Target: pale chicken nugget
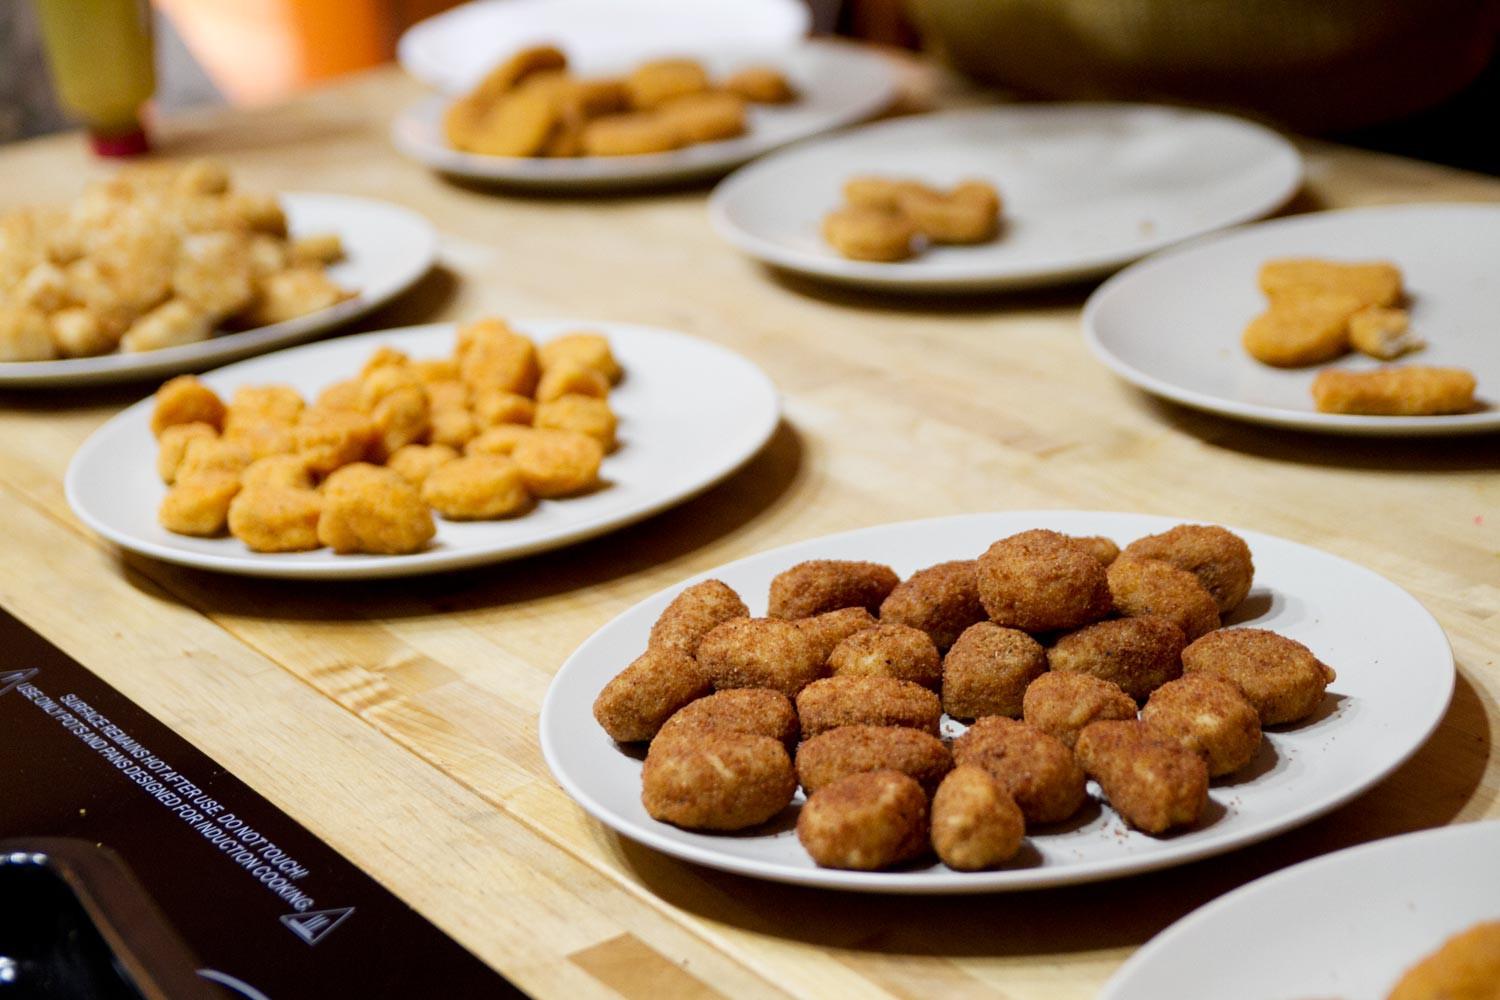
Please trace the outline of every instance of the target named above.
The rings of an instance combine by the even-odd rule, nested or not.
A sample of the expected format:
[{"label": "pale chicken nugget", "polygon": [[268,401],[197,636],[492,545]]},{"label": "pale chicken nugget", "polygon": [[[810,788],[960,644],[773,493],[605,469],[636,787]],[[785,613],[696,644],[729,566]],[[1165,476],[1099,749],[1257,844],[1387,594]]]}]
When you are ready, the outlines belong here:
[{"label": "pale chicken nugget", "polygon": [[762,104],[780,104],[789,103],[797,99],[797,93],[784,74],[776,67],[759,65],[745,67],[728,75],[723,82],[724,88],[750,102]]},{"label": "pale chicken nugget", "polygon": [[156,350],[207,340],[212,336],[215,326],[215,317],[195,304],[180,298],[173,298],[147,312],[129,325],[119,342],[120,349],[126,353]]},{"label": "pale chicken nugget", "polygon": [[1022,714],[1022,700],[1029,684],[1047,670],[1046,652],[1039,642],[1024,632],[987,622],[978,622],[966,629],[943,658],[941,684],[944,711],[957,719],[973,719],[990,715],[1018,717]]},{"label": "pale chicken nugget", "polygon": [[810,796],[798,815],[797,832],[799,841],[818,866],[845,870],[878,871],[918,857],[927,850],[929,835],[927,795],[910,777],[895,771],[877,771],[850,775]]},{"label": "pale chicken nugget", "polygon": [[645,62],[634,69],[623,81],[631,106],[640,109],[655,108],[673,99],[707,90],[709,86],[708,75],[703,66],[695,60],[684,58],[671,58]]},{"label": "pale chicken nugget", "polygon": [[846,725],[820,734],[802,743],[795,758],[797,778],[809,796],[851,774],[887,770],[897,771],[914,779],[929,796],[953,766],[952,754],[939,738],[919,729],[895,726]]},{"label": "pale chicken nugget", "polygon": [[692,144],[725,140],[744,134],[746,130],[746,112],[744,99],[730,92],[710,90],[671,99],[660,106],[658,112],[678,134]]},{"label": "pale chicken nugget", "polygon": [[318,540],[340,553],[403,554],[420,551],[437,532],[431,513],[414,487],[394,471],[365,463],[355,463],[339,467],[322,485],[324,504],[318,527]]},{"label": "pale chicken nugget", "polygon": [[229,230],[191,234],[182,240],[171,279],[174,293],[209,315],[219,317],[236,314],[250,304],[255,294],[255,289],[247,235]]},{"label": "pale chicken nugget", "polygon": [[900,726],[938,735],[942,710],[937,694],[919,684],[882,676],[834,676],[814,681],[797,694],[796,705],[803,740],[810,739],[824,732],[847,725]]},{"label": "pale chicken nugget", "polygon": [[960,560],[938,564],[916,572],[896,586],[879,606],[880,621],[914,627],[926,632],[940,651],[946,651],[969,626],[987,619],[987,614],[979,598],[975,560]]},{"label": "pale chicken nugget", "polygon": [[1329,369],[1317,373],[1311,389],[1318,412],[1384,416],[1420,416],[1465,413],[1476,410],[1474,395],[1478,379],[1466,369],[1410,365],[1385,367],[1371,371],[1358,372]]},{"label": "pale chicken nugget", "polygon": [[768,616],[789,619],[807,618],[848,607],[862,607],[874,614],[899,581],[897,574],[888,566],[872,562],[851,560],[811,560],[797,564],[774,577],[769,586]]},{"label": "pale chicken nugget", "polygon": [[599,476],[603,458],[603,447],[593,438],[573,431],[532,429],[516,443],[511,455],[529,492],[538,498],[555,498],[584,492],[599,485]]},{"label": "pale chicken nugget", "polygon": [[913,187],[904,188],[898,195],[897,203],[899,211],[933,244],[975,244],[993,240],[998,233],[1000,202],[994,187],[984,182],[970,181],[950,192],[933,192]]},{"label": "pale chicken nugget", "polygon": [[880,623],[865,607],[850,607],[796,620],[795,624],[813,639],[820,651],[821,658],[825,661],[835,648],[846,639],[856,633],[874,627]]},{"label": "pale chicken nugget", "polygon": [[1367,306],[1351,316],[1349,322],[1349,342],[1353,349],[1369,356],[1384,360],[1390,360],[1425,346],[1425,341],[1411,330],[1409,314],[1404,309]]},{"label": "pale chicken nugget", "polygon": [[683,145],[685,139],[668,120],[653,112],[633,112],[606,115],[586,123],[582,135],[583,154],[590,156],[626,156],[668,152]]},{"label": "pale chicken nugget", "polygon": [[785,747],[772,737],[741,733],[705,733],[693,740],[653,741],[641,773],[643,806],[653,818],[682,828],[721,831],[743,830],[764,823],[785,809],[796,793],[796,779]]},{"label": "pale chicken nugget", "polygon": [[65,357],[87,357],[108,353],[118,347],[118,338],[95,314],[83,307],[65,307],[53,312],[47,317],[49,333],[58,352]]},{"label": "pale chicken nugget", "polygon": [[248,449],[233,441],[220,438],[196,437],[185,442],[182,457],[176,468],[174,481],[181,482],[202,476],[224,473],[237,477],[254,459]]},{"label": "pale chicken nugget", "polygon": [[1389,994],[1386,1000],[1500,1000],[1500,919],[1476,924],[1446,939],[1442,946],[1406,971]]},{"label": "pale chicken nugget", "polygon": [[228,507],[227,524],[230,533],[255,552],[288,552],[307,551],[321,547],[316,531],[322,507],[322,497],[314,489],[272,485],[258,485],[241,489]]},{"label": "pale chicken nugget", "polygon": [[175,479],[189,442],[193,440],[212,440],[217,438],[218,434],[214,427],[207,423],[195,421],[190,423],[169,425],[163,429],[158,439],[157,472],[163,482],[170,485]]},{"label": "pale chicken nugget", "polygon": [[1349,295],[1358,300],[1361,306],[1395,306],[1402,298],[1402,276],[1398,267],[1386,261],[1358,262],[1342,262],[1311,258],[1287,258],[1266,261],[1258,272],[1258,286],[1271,299],[1293,298],[1312,294],[1337,293]]},{"label": "pale chicken nugget", "polygon": [[1335,671],[1322,662],[1304,645],[1288,637],[1263,629],[1235,628],[1209,633],[1188,646],[1182,656],[1185,673],[1189,675],[1205,674],[1222,678],[1236,685],[1255,708],[1263,726],[1300,721],[1314,713],[1322,702],[1329,683],[1336,679]]},{"label": "pale chicken nugget", "polygon": [[527,337],[511,330],[502,322],[480,322],[461,328],[459,359],[461,377],[476,393],[490,388],[529,396],[535,391],[539,374],[535,344]]},{"label": "pale chicken nugget", "polygon": [[331,410],[308,411],[295,428],[293,434],[296,451],[315,475],[326,475],[343,466],[363,461],[371,455],[379,442],[380,430],[369,417],[357,411]]},{"label": "pale chicken nugget", "polygon": [[1180,628],[1189,642],[1220,627],[1217,602],[1195,574],[1159,559],[1144,559],[1123,555],[1107,569],[1108,588],[1116,611],[1126,617],[1157,616],[1169,619]]},{"label": "pale chicken nugget", "polygon": [[665,646],[678,649],[690,656],[695,656],[704,636],[718,625],[736,618],[749,618],[749,611],[745,603],[731,587],[719,580],[706,580],[683,589],[667,606],[652,626],[648,642],[650,646]]},{"label": "pale chicken nugget", "polygon": [[703,635],[697,649],[696,658],[716,690],[749,687],[772,688],[793,699],[807,684],[826,675],[825,654],[816,637],[799,628],[796,623],[772,618],[736,618],[716,626]]},{"label": "pale chicken nugget", "polygon": [[940,860],[949,867],[961,871],[977,871],[994,868],[1015,856],[1023,841],[1025,829],[1024,816],[1012,797],[988,771],[976,766],[961,766],[953,769],[943,780],[931,801],[931,843]]},{"label": "pale chicken nugget", "polygon": [[1060,823],[1072,816],[1082,805],[1086,797],[1085,775],[1070,749],[1059,740],[1031,724],[1001,716],[988,716],[976,720],[953,745],[952,752],[956,766],[972,765],[982,767],[998,780],[1019,806],[1028,824]]},{"label": "pale chicken nugget", "polygon": [[1177,745],[1160,742],[1138,721],[1099,721],[1085,728],[1077,740],[1077,756],[1088,775],[1098,782],[1108,803],[1129,825],[1149,834],[1161,834],[1172,828],[1192,825],[1198,820],[1207,801],[1209,773],[1202,757]]},{"label": "pale chicken nugget", "polygon": [[855,260],[889,263],[905,260],[912,255],[917,229],[908,217],[898,212],[871,208],[849,207],[828,212],[823,218],[822,233],[824,240],[842,256]]},{"label": "pale chicken nugget", "polygon": [[1347,353],[1350,348],[1348,330],[1349,318],[1363,306],[1357,297],[1337,292],[1314,293],[1275,300],[1267,310],[1251,320],[1242,333],[1242,343],[1247,353],[1260,362],[1277,367],[1303,367],[1327,362]]},{"label": "pale chicken nugget", "polygon": [[1106,571],[1087,547],[1055,531],[1036,529],[1016,534],[993,543],[977,561],[977,581],[980,598],[994,623],[1028,632],[1074,628],[1104,618],[1112,609]]},{"label": "pale chicken nugget", "polygon": [[442,444],[423,445],[419,444],[408,444],[394,451],[386,461],[386,466],[401,475],[409,482],[420,489],[428,476],[437,468],[455,460],[459,457],[458,451],[450,446]]},{"label": "pale chicken nugget", "polygon": [[577,362],[565,360],[549,367],[541,376],[535,388],[535,398],[539,404],[550,402],[566,395],[581,395],[601,398],[608,397],[610,382],[604,373],[593,367],[589,367]]},{"label": "pale chicken nugget", "polygon": [[501,389],[487,388],[475,390],[472,395],[472,413],[477,424],[481,430],[504,424],[531,425],[537,415],[537,405],[531,397]]},{"label": "pale chicken nugget", "polygon": [[383,460],[404,446],[426,438],[430,429],[430,409],[425,392],[420,385],[407,385],[399,388],[382,397],[370,412],[370,418],[377,431],[372,456]]},{"label": "pale chicken nugget", "polygon": [[158,509],[158,522],[169,531],[179,534],[201,537],[217,537],[225,532],[229,507],[241,487],[239,476],[225,472],[211,472],[186,480],[179,480],[168,489]]},{"label": "pale chicken nugget", "polygon": [[651,740],[671,717],[686,705],[711,693],[711,687],[707,678],[692,658],[675,649],[659,647],[649,649],[608,682],[597,697],[593,706],[594,717],[613,740],[624,743]]},{"label": "pale chicken nugget", "polygon": [[1218,777],[1238,770],[1254,758],[1261,742],[1261,727],[1257,711],[1232,682],[1206,674],[1192,674],[1167,683],[1153,692],[1139,717],[1153,738],[1198,753],[1205,761],[1210,777]]},{"label": "pale chicken nugget", "polygon": [[1085,673],[1113,682],[1134,699],[1143,702],[1156,688],[1182,675],[1182,653],[1187,643],[1184,633],[1174,622],[1164,617],[1150,615],[1106,620],[1089,625],[1060,636],[1046,652],[1050,671]]},{"label": "pale chicken nugget", "polygon": [[1071,749],[1075,746],[1078,735],[1086,726],[1096,721],[1111,720],[1134,720],[1137,716],[1137,703],[1115,683],[1089,674],[1076,672],[1047,672],[1036,678],[1026,690],[1023,700],[1023,717],[1026,722],[1055,737]]},{"label": "pale chicken nugget", "polygon": [[247,309],[236,316],[236,324],[241,327],[259,327],[292,320],[332,306],[353,295],[337,284],[319,267],[298,266],[266,276],[258,282],[256,298]]},{"label": "pale chicken nugget", "polygon": [[478,433],[465,443],[463,449],[465,454],[489,454],[510,456],[520,442],[537,432],[529,426],[514,424],[501,424]]},{"label": "pale chicken nugget", "polygon": [[834,675],[878,677],[887,677],[913,682],[931,689],[937,689],[943,681],[942,659],[930,637],[923,631],[904,625],[882,622],[871,628],[859,631],[840,642],[828,656],[828,665]]},{"label": "pale chicken nugget", "polygon": [[463,456],[438,466],[425,477],[420,489],[422,500],[448,520],[482,520],[511,516],[526,511],[533,501],[515,462],[505,456],[481,454]]},{"label": "pale chicken nugget", "polygon": [[697,699],[685,705],[665,721],[652,741],[680,738],[691,740],[706,732],[741,733],[772,737],[782,743],[789,755],[794,754],[799,738],[799,722],[791,700],[779,692],[763,688],[745,688],[720,691]]},{"label": "pale chicken nugget", "polygon": [[1162,560],[1193,573],[1213,597],[1220,614],[1226,614],[1238,607],[1249,592],[1253,580],[1254,566],[1249,546],[1238,535],[1218,525],[1182,524],[1162,533],[1143,537],[1130,543],[1123,552],[1128,556]]},{"label": "pale chicken nugget", "polygon": [[612,383],[618,383],[624,372],[613,354],[607,338],[602,334],[587,332],[575,332],[554,338],[539,346],[539,361],[543,370],[565,364],[570,364],[599,371]]},{"label": "pale chicken nugget", "polygon": [[315,486],[312,475],[303,457],[295,454],[268,455],[255,460],[242,471],[240,480],[245,488],[268,486],[309,489]]},{"label": "pale chicken nugget", "polygon": [[607,400],[596,397],[570,393],[540,404],[535,409],[534,425],[538,428],[570,430],[586,434],[598,441],[607,452],[615,448],[618,421]]}]

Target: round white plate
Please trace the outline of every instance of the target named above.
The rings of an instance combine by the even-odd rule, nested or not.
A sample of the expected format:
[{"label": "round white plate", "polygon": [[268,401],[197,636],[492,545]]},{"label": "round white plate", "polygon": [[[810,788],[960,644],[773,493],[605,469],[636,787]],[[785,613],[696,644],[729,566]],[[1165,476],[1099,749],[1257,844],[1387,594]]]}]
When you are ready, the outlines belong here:
[{"label": "round white plate", "polygon": [[668,152],[630,156],[560,158],[488,156],[458,151],[448,144],[442,128],[442,116],[452,99],[441,95],[426,99],[400,112],[392,127],[393,141],[402,152],[439,171],[471,179],[533,187],[580,189],[672,182],[720,173],[777,147],[867,118],[889,104],[898,90],[891,62],[879,53],[847,42],[810,42],[769,55],[707,55],[702,60],[715,79],[743,65],[772,63],[779,66],[800,94],[798,101],[782,105],[750,105],[746,134],[732,139],[695,145]]},{"label": "round white plate", "polygon": [[1182,918],[1134,954],[1106,985],[1098,1000],[1158,1000],[1165,997],[1213,995],[1214,1000],[1307,1000],[1314,997],[1338,997],[1342,1000],[1383,1000],[1405,971],[1440,946],[1449,937],[1481,921],[1500,920],[1500,822],[1486,820],[1384,839],[1316,858],[1253,881]]},{"label": "round white plate", "polygon": [[362,315],[401,294],[427,272],[436,257],[437,239],[434,228],[420,215],[391,203],[343,195],[302,193],[279,195],[292,235],[335,233],[341,238],[345,257],[325,270],[337,284],[357,294],[338,304],[288,321],[240,332],[222,334],[201,342],[152,351],[49,361],[0,363],[0,387],[54,387],[140,380],[199,370],[304,340]]},{"label": "round white plate", "polygon": [[[1019,863],[997,871],[959,874],[935,862],[913,870],[869,873],[819,869],[803,851],[789,822],[774,824],[774,834],[721,836],[686,831],[651,819],[640,804],[640,759],[622,752],[592,718],[591,705],[605,684],[645,649],[650,627],[669,601],[686,586],[717,577],[737,590],[755,614],[762,614],[771,577],[799,562],[817,558],[873,560],[890,564],[901,576],[941,561],[975,557],[998,538],[1038,526],[1081,535],[1104,534],[1122,544],[1181,522],[1157,516],[1083,511],[1028,511],[969,515],[885,525],[798,543],[722,566],[663,591],[626,611],[587,640],[558,671],[541,709],[540,736],[545,759],[559,783],[585,810],[620,834],[676,857],[733,872],[781,881],[852,890],[923,893],[988,892],[1085,882],[1170,866],[1230,850],[1306,822],[1357,796],[1407,759],[1425,741],[1446,710],[1455,677],[1451,652],[1442,628],[1412,596],[1370,570],[1300,544],[1247,531],[1239,532],[1252,549],[1256,572],[1254,588],[1233,624],[1269,628],[1303,642],[1339,673],[1323,711],[1310,722],[1270,730],[1248,780],[1214,782],[1206,823],[1159,839],[1128,829],[1109,808],[1083,812],[1075,824],[1031,833]],[[945,735],[962,729],[945,719]]]},{"label": "round white plate", "polygon": [[[437,537],[424,552],[395,556],[336,554],[329,549],[287,554],[252,553],[234,538],[202,539],[172,534],[157,524],[156,511],[166,490],[154,472],[156,445],[149,429],[152,397],[133,405],[97,430],[76,453],[65,475],[66,496],[76,514],[101,535],[132,551],[187,566],[253,576],[342,579],[398,576],[472,566],[517,557],[588,538],[641,519],[695,495],[736,470],[762,447],[779,420],[779,398],[767,375],[746,359],[717,345],[682,334],[642,326],[569,320],[516,321],[515,328],[541,341],[582,328],[606,334],[626,374],[609,399],[619,418],[620,446],[605,459],[601,477],[608,486],[585,496],[543,501],[522,517],[498,521],[458,522],[439,519]],[[239,385],[290,384],[309,399],[331,382],[352,376],[378,346],[389,345],[420,358],[451,356],[455,326],[439,324],[365,334],[308,345],[230,366],[201,377],[226,400]]]},{"label": "round white plate", "polygon": [[792,46],[808,33],[811,20],[807,5],[797,0],[616,0],[479,0],[449,10],[415,24],[401,36],[397,49],[398,61],[413,76],[447,94],[469,91],[498,61],[523,48],[546,43],[561,46],[579,66],[626,64],[653,57],[676,55],[700,57],[725,48],[775,50]]},{"label": "round white plate", "polygon": [[[1035,285],[1101,274],[1171,243],[1266,214],[1287,200],[1300,186],[1302,168],[1299,153],[1277,133],[1242,119],[1198,111],[1131,104],[1031,104],[938,113],[881,122],[797,146],[743,168],[722,182],[711,198],[711,215],[719,234],[757,260],[824,280],[897,291],[971,291]],[[822,217],[842,203],[841,187],[849,177],[864,174],[911,177],[944,187],[970,177],[992,181],[1003,198],[1003,229],[995,242],[971,246],[930,247],[907,261],[889,263],[844,259],[821,238]]]},{"label": "round white plate", "polygon": [[[1216,235],[1138,263],[1106,282],[1088,299],[1083,316],[1085,339],[1098,358],[1122,377],[1146,391],[1194,408],[1259,423],[1349,434],[1426,435],[1500,430],[1500,413],[1493,394],[1500,391],[1500,337],[1495,336],[1495,317],[1500,298],[1500,204],[1431,204],[1367,208],[1287,217]],[[1485,409],[1470,414],[1418,417],[1389,417],[1318,413],[1309,390],[1318,368],[1279,369],[1256,362],[1241,348],[1242,329],[1267,305],[1255,278],[1266,259],[1286,256],[1315,256],[1346,260],[1388,259],[1401,267],[1410,299],[1412,327],[1428,341],[1428,347],[1400,358],[1398,363],[1463,367],[1477,374],[1479,398],[1491,394]],[[1384,363],[1353,354],[1330,366],[1364,371]]]}]

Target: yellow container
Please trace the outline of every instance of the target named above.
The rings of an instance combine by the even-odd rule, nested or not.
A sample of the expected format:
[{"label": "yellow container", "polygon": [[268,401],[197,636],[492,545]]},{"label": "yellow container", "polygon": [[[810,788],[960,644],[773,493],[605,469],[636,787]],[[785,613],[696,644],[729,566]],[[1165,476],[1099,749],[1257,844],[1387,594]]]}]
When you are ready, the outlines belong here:
[{"label": "yellow container", "polygon": [[144,0],[35,0],[56,91],[63,105],[87,124],[96,151],[106,156],[145,152],[147,142],[140,115],[142,107],[156,89],[150,12]]}]

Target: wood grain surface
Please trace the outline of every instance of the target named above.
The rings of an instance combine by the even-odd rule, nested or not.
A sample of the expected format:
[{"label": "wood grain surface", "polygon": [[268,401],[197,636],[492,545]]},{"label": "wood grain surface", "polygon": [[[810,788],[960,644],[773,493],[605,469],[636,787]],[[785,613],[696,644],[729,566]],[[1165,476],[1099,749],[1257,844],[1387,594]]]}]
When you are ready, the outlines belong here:
[{"label": "wood grain surface", "polygon": [[[973,298],[886,298],[833,290],[776,276],[723,245],[709,229],[705,187],[591,198],[525,196],[453,184],[398,156],[386,138],[391,115],[420,92],[392,68],[268,109],[164,121],[160,157],[223,156],[247,188],[344,192],[393,200],[424,213],[441,231],[441,266],[408,295],[356,325],[359,331],[485,314],[595,318],[670,327],[732,347],[765,368],[784,394],[785,418],[770,444],[738,474],[698,498],[634,526],[564,550],[462,573],[376,583],[278,583],[181,569],[119,552],[72,517],[60,485],[70,455],[99,424],[153,386],[0,394],[0,602],[266,795],[527,991],[542,997],[972,997],[1049,1000],[1093,997],[1123,959],[1169,923],[1244,881],[1327,851],[1413,829],[1500,816],[1500,771],[1489,752],[1500,727],[1500,436],[1416,440],[1335,438],[1235,423],[1155,401],[1095,364],[1082,342],[1078,316],[1091,285]],[[958,898],[855,896],[766,883],[683,864],[619,838],[586,816],[553,782],[537,749],[537,712],[552,675],[580,642],[631,604],[693,573],[775,546],[861,525],[963,512],[1025,508],[1117,509],[1231,524],[1308,543],[1372,568],[1413,593],[1447,629],[1460,672],[1452,707],[1431,741],[1388,780],[1333,814],[1271,841],[1180,868],[1077,888]],[[1308,183],[1288,211],[1415,201],[1500,200],[1500,180],[1307,141]],[[70,197],[110,168],[89,159],[80,136],[67,135],[0,148],[0,208]],[[924,66],[904,64],[908,109],[986,100]]]}]

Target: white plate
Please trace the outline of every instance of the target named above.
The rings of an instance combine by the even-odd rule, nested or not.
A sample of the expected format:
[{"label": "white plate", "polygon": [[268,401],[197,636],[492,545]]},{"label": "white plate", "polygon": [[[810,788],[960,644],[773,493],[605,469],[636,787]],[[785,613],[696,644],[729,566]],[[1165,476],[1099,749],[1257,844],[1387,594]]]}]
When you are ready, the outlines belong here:
[{"label": "white plate", "polygon": [[[428,549],[408,556],[338,555],[328,549],[288,554],[252,553],[234,538],[202,539],[172,534],[158,525],[155,513],[166,490],[154,472],[156,446],[148,426],[154,399],[140,401],[105,424],[77,451],[67,470],[64,489],[74,512],[94,530],[125,548],[169,562],[237,574],[292,578],[374,578],[452,569],[514,558],[591,537],[643,518],[689,498],[735,471],[756,453],[773,432],[780,416],[776,388],[759,368],[723,347],[678,333],[641,326],[569,320],[518,321],[513,326],[541,341],[581,328],[605,333],[626,374],[609,398],[619,418],[620,447],[606,457],[601,475],[608,487],[580,497],[542,501],[531,514],[504,521],[455,522],[438,519],[438,534]],[[390,345],[415,357],[446,357],[452,353],[455,326],[438,324],[358,335],[296,348],[210,372],[202,380],[227,399],[238,386],[284,383],[310,398],[331,382],[352,376],[378,345]]]},{"label": "white plate", "polygon": [[559,158],[488,156],[458,151],[449,145],[442,129],[442,115],[452,99],[441,96],[428,98],[404,110],[393,123],[392,139],[402,152],[440,171],[471,179],[533,187],[580,189],[672,182],[720,173],[782,145],[869,117],[888,105],[897,92],[892,64],[877,52],[847,43],[825,41],[808,43],[770,55],[706,55],[703,61],[715,78],[744,65],[775,62],[799,92],[799,100],[785,105],[750,105],[745,135],[729,140],[698,144],[669,152],[631,156]]},{"label": "white plate", "polygon": [[[640,802],[640,760],[620,751],[593,719],[590,708],[602,687],[644,649],[652,622],[684,586],[717,577],[738,590],[754,614],[763,614],[770,578],[800,561],[817,558],[873,560],[889,564],[902,576],[938,562],[978,556],[993,540],[1038,526],[1081,535],[1104,534],[1122,544],[1181,522],[1164,517],[1085,511],[1034,511],[967,515],[881,526],[807,541],[737,561],[673,586],[629,609],[586,641],[558,671],[542,707],[539,737],[547,763],[562,787],[589,813],[624,836],[679,858],[745,875],[832,888],[888,892],[933,893],[988,892],[1085,882],[1174,865],[1243,846],[1312,819],[1355,797],[1402,763],[1425,741],[1446,710],[1454,680],[1452,654],[1441,627],[1411,595],[1371,571],[1315,549],[1266,535],[1241,530],[1254,555],[1256,582],[1235,624],[1273,629],[1304,643],[1339,673],[1324,711],[1309,722],[1270,730],[1249,780],[1214,782],[1207,823],[1160,839],[1127,829],[1109,808],[1083,813],[1076,826],[1032,833],[1022,864],[993,872],[957,873],[937,864],[906,871],[866,873],[816,868],[787,823],[771,835],[717,836],[686,831],[650,819]],[[960,729],[945,719],[945,734]]]},{"label": "white plate", "polygon": [[1098,1000],[1158,1000],[1169,997],[1213,995],[1214,1000],[1306,1000],[1313,997],[1338,997],[1342,1000],[1383,1000],[1404,972],[1455,934],[1479,922],[1500,919],[1500,822],[1485,820],[1380,840],[1307,861],[1247,884],[1177,921],[1132,956],[1106,985]]},{"label": "white plate", "polygon": [[[897,291],[970,291],[1027,286],[1097,275],[1183,239],[1261,216],[1285,202],[1301,185],[1301,157],[1278,133],[1247,121],[1218,114],[1146,105],[1114,104],[1039,104],[945,112],[881,122],[797,146],[743,168],[722,182],[711,198],[711,215],[720,234],[747,254],[766,263],[825,280]],[[1002,196],[1004,228],[994,242],[972,246],[931,247],[907,261],[889,263],[848,260],[821,238],[821,219],[840,204],[843,181],[859,173],[907,176],[946,186],[971,176],[993,182]]]},{"label": "white plate", "polygon": [[50,361],[0,363],[0,387],[54,387],[140,380],[199,370],[304,340],[362,315],[399,295],[425,274],[436,257],[437,239],[434,229],[423,217],[409,210],[387,202],[334,194],[288,193],[279,196],[292,235],[335,233],[341,238],[345,257],[325,270],[337,284],[357,294],[338,304],[288,321],[240,332],[222,334],[201,342],[152,351]]},{"label": "white plate", "polygon": [[396,50],[401,65],[416,78],[448,94],[469,91],[497,61],[522,48],[540,44],[557,44],[581,67],[631,63],[662,55],[702,56],[724,48],[775,50],[792,46],[809,32],[810,17],[807,5],[796,0],[634,0],[483,0],[464,4],[417,23],[403,34]]},{"label": "white plate", "polygon": [[[1293,216],[1213,236],[1133,265],[1098,288],[1084,307],[1084,337],[1098,358],[1122,377],[1148,392],[1203,410],[1258,423],[1351,434],[1424,435],[1500,430],[1500,413],[1492,395],[1500,391],[1500,337],[1495,337],[1495,317],[1500,305],[1500,204],[1436,204],[1377,207]],[[1401,358],[1400,363],[1463,367],[1478,375],[1480,397],[1491,394],[1487,409],[1469,414],[1420,417],[1389,417],[1318,413],[1309,390],[1318,367],[1280,370],[1255,361],[1240,346],[1243,327],[1266,306],[1255,276],[1268,258],[1294,255],[1353,260],[1389,259],[1401,267],[1409,295],[1413,329],[1427,339],[1429,347]],[[1335,361],[1332,366],[1359,371],[1383,363],[1358,355]]]}]

